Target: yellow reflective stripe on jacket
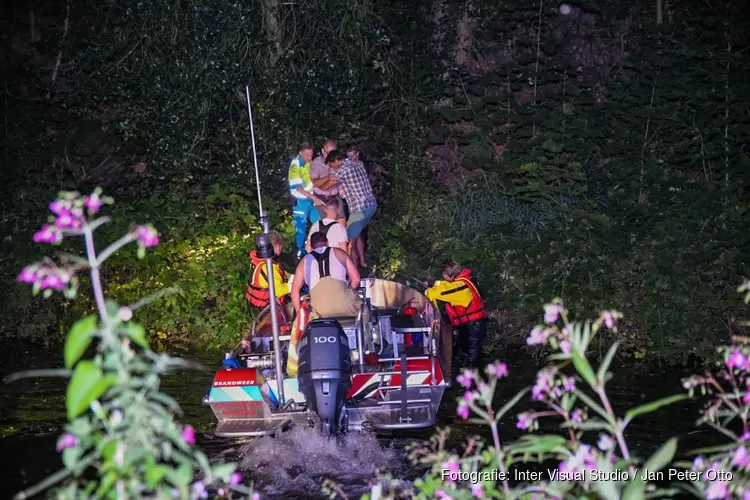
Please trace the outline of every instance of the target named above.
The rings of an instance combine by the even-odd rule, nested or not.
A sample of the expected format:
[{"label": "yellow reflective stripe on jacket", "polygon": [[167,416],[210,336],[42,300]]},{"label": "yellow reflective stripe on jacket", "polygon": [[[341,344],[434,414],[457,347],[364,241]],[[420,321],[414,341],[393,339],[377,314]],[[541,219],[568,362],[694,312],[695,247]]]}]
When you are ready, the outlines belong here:
[{"label": "yellow reflective stripe on jacket", "polygon": [[472,291],[466,283],[459,280],[454,281],[436,281],[433,287],[429,288],[425,293],[428,299],[433,302],[440,301],[448,303],[455,306],[467,307],[471,302],[473,298]]},{"label": "yellow reflective stripe on jacket", "polygon": [[[275,263],[273,264],[275,287],[275,296],[278,298],[290,294],[289,284],[285,282],[282,276],[279,264]],[[265,274],[260,270],[264,270],[266,266],[265,261],[257,266],[254,274],[261,271],[261,275],[255,282],[262,288],[268,288],[268,281]]]}]

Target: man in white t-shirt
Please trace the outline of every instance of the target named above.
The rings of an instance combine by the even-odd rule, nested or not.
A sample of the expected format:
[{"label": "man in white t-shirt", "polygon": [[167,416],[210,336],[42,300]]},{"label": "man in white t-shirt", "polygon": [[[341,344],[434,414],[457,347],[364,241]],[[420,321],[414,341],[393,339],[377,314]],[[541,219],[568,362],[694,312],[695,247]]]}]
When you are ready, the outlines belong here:
[{"label": "man in white t-shirt", "polygon": [[334,199],[330,199],[325,206],[325,217],[320,221],[313,224],[308,235],[306,246],[309,253],[312,249],[311,244],[311,236],[319,231],[327,235],[328,247],[335,248],[340,248],[348,253],[348,239],[346,227],[336,220],[339,209],[339,205],[338,201]]}]

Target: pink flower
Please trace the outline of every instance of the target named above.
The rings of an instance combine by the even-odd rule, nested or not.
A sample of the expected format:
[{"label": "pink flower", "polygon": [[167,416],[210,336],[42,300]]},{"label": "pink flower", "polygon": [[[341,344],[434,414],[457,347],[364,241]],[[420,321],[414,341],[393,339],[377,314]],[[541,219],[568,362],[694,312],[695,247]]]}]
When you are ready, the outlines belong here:
[{"label": "pink flower", "polygon": [[527,411],[517,416],[518,420],[516,427],[523,430],[530,429],[533,424],[534,420]]},{"label": "pink flower", "polygon": [[103,200],[99,196],[95,191],[92,195],[85,197],[84,206],[88,209],[90,214],[94,214],[98,212],[104,204]]},{"label": "pink flower", "polygon": [[70,202],[62,200],[56,200],[50,203],[49,208],[54,214],[60,216],[65,214],[69,214],[71,206]]},{"label": "pink flower", "polygon": [[251,500],[260,500],[261,498],[259,493],[255,492],[254,492],[251,497]]},{"label": "pink flower", "polygon": [[570,354],[572,350],[572,346],[570,342],[566,340],[564,340],[559,343],[559,346],[562,352],[566,354]]},{"label": "pink flower", "polygon": [[598,446],[602,451],[606,451],[612,448],[614,444],[614,443],[611,437],[607,435],[603,434],[602,434],[598,442]]},{"label": "pink flower", "polygon": [[133,317],[133,313],[131,309],[125,306],[119,308],[118,313],[118,317],[119,317],[121,321],[128,321]]},{"label": "pink flower", "polygon": [[472,386],[473,377],[470,371],[464,370],[465,371],[457,376],[456,381],[462,386],[468,389]]},{"label": "pink flower", "polygon": [[501,378],[508,375],[509,372],[506,363],[497,362],[491,364],[487,366],[487,371],[488,375],[492,376],[496,376],[497,378]]},{"label": "pink flower", "polygon": [[565,391],[568,392],[572,392],[575,388],[575,379],[572,377],[563,377],[563,386]]},{"label": "pink flower", "polygon": [[55,221],[55,225],[59,230],[68,229],[75,230],[80,229],[81,225],[81,220],[77,217],[76,217],[71,213],[66,213],[57,217]]},{"label": "pink flower", "polygon": [[728,481],[713,481],[706,490],[706,496],[707,500],[717,500],[726,498],[729,496],[728,487]]},{"label": "pink flower", "polygon": [[558,304],[548,304],[544,306],[545,310],[544,321],[548,324],[552,324],[556,323],[563,308]]},{"label": "pink flower", "polygon": [[536,345],[542,345],[546,343],[547,339],[546,335],[545,330],[537,326],[531,331],[529,336],[526,341],[527,345],[531,346]]},{"label": "pink flower", "polygon": [[742,402],[746,404],[750,404],[750,391],[743,396]]},{"label": "pink flower", "polygon": [[242,474],[239,472],[235,472],[230,475],[229,482],[230,485],[238,485],[241,483],[242,479]]},{"label": "pink flower", "polygon": [[750,490],[745,490],[742,495],[742,500],[750,500]]},{"label": "pink flower", "polygon": [[465,420],[469,417],[470,413],[470,403],[473,402],[476,396],[472,391],[466,391],[459,402],[457,409],[457,415]]},{"label": "pink flower", "polygon": [[734,368],[741,370],[747,370],[748,366],[748,359],[744,354],[739,351],[734,351],[727,360],[726,365],[730,370]]},{"label": "pink flower", "polygon": [[141,244],[145,247],[149,247],[156,246],[159,242],[158,233],[152,228],[148,226],[140,226],[137,230],[137,234]]},{"label": "pink flower", "polygon": [[705,467],[705,461],[703,457],[699,456],[695,458],[692,466],[691,471],[696,472],[702,471]]},{"label": "pink flower", "polygon": [[484,488],[483,484],[479,483],[476,483],[471,486],[471,491],[472,495],[476,498],[484,498]]},{"label": "pink flower", "polygon": [[602,313],[602,317],[607,328],[611,329],[614,327],[615,321],[614,315],[609,311],[606,311]]},{"label": "pink flower", "polygon": [[193,484],[193,488],[192,489],[198,498],[206,498],[208,497],[208,493],[206,490],[205,485],[203,481],[198,481]]},{"label": "pink flower", "polygon": [[47,274],[42,280],[40,286],[42,290],[51,289],[59,291],[63,289],[65,285],[63,279],[59,275],[55,274]]},{"label": "pink flower", "polygon": [[743,468],[747,468],[750,463],[750,456],[747,451],[745,447],[737,448],[733,456],[732,466],[737,467]]},{"label": "pink flower", "polygon": [[23,268],[22,272],[17,276],[17,281],[23,283],[32,284],[36,283],[38,277],[37,272],[30,267],[26,266],[28,267]]},{"label": "pink flower", "polygon": [[184,427],[181,435],[181,439],[190,445],[194,445],[196,441],[195,436],[195,430],[192,426],[188,426]]},{"label": "pink flower", "polygon": [[574,422],[582,422],[583,420],[583,411],[580,409],[576,409],[571,415],[571,420]]},{"label": "pink flower", "polygon": [[740,443],[741,442],[744,442],[750,439],[750,430],[749,432],[746,428],[743,433],[739,438]]},{"label": "pink flower", "polygon": [[58,440],[56,448],[57,452],[61,452],[63,450],[67,448],[74,447],[77,445],[77,438],[73,435],[69,433],[64,433]]},{"label": "pink flower", "polygon": [[37,243],[46,243],[57,244],[62,241],[62,235],[60,231],[54,227],[49,224],[45,224],[38,232],[34,234],[33,241]]},{"label": "pink flower", "polygon": [[451,482],[457,481],[460,469],[460,464],[455,460],[450,460],[445,462],[441,465],[443,477],[447,476],[447,480]]}]

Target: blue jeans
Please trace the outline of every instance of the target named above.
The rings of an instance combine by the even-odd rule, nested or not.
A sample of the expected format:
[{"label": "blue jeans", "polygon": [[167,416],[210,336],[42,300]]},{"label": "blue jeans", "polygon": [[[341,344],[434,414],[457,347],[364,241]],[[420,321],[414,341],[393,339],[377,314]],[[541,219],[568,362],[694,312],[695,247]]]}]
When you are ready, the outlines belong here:
[{"label": "blue jeans", "polygon": [[305,252],[305,245],[307,238],[307,222],[309,219],[312,224],[321,220],[318,212],[315,208],[312,200],[306,198],[297,199],[293,211],[293,219],[296,232],[296,243],[298,250],[304,254]]}]

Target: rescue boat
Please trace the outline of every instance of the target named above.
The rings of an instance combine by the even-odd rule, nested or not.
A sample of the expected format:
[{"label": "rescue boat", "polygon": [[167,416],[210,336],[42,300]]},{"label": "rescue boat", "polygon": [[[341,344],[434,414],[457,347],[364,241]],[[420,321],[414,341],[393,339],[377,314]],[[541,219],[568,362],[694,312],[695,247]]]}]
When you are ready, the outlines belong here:
[{"label": "rescue boat", "polygon": [[[277,434],[294,426],[313,426],[330,435],[351,431],[369,430],[380,433],[401,429],[420,429],[434,426],[444,392],[450,380],[452,349],[451,328],[444,323],[439,312],[422,293],[404,283],[374,278],[362,279],[358,293],[363,300],[358,317],[346,317],[309,319],[309,309],[305,301],[298,318],[284,318],[278,303],[261,311],[253,323],[252,336],[226,353],[223,366],[218,370],[204,401],[212,410],[218,422],[214,434],[223,437],[254,437]],[[291,327],[288,336],[278,333]]]}]

